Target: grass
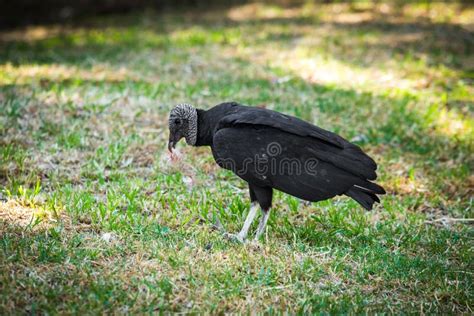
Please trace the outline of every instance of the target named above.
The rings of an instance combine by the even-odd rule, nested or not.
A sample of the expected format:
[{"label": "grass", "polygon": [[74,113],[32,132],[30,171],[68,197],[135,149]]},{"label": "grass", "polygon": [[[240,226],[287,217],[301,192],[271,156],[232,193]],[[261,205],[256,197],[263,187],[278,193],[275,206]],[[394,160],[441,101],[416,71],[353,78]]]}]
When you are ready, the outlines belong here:
[{"label": "grass", "polygon": [[[402,13],[381,5],[378,11],[359,3],[358,8],[341,5],[281,7],[261,4],[252,4],[214,11],[182,14],[147,12],[122,16],[93,18],[69,26],[39,26],[0,32],[0,314],[66,313],[237,312],[360,313],[364,312],[411,313],[473,313],[473,138],[473,35],[469,28],[474,12],[470,6],[461,11],[456,5],[433,4],[428,12],[423,6],[411,5]],[[208,148],[179,147],[184,157],[176,166],[169,163],[166,152],[167,114],[174,104],[185,101],[206,108],[226,100],[264,106],[306,119],[355,141],[379,163],[379,182],[389,191],[375,211],[366,212],[353,201],[343,197],[310,205],[278,192],[265,239],[259,244],[238,245],[226,240],[212,228],[217,217],[230,232],[240,229],[250,204],[245,183],[215,165]]]}]

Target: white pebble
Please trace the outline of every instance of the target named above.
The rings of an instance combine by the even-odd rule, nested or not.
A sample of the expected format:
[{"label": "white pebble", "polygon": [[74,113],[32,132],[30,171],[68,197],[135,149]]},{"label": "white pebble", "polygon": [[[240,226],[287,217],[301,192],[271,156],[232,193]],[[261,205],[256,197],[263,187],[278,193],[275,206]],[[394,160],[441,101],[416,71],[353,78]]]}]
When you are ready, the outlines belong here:
[{"label": "white pebble", "polygon": [[101,239],[107,242],[109,242],[115,239],[115,236],[111,233],[104,233],[101,235]]}]

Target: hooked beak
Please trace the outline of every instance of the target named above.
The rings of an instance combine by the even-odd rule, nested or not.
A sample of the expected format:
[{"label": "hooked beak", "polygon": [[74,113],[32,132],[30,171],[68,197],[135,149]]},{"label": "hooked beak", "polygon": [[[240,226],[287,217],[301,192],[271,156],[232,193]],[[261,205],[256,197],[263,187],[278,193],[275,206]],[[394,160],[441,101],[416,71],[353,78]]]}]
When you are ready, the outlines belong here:
[{"label": "hooked beak", "polygon": [[179,139],[177,139],[177,138],[173,136],[174,135],[170,133],[168,145],[168,149],[170,153],[172,153],[174,148],[175,148],[177,143],[178,143]]},{"label": "hooked beak", "polygon": [[174,148],[175,148],[176,145],[173,140],[170,139],[168,143],[168,149],[170,153],[172,153]]}]

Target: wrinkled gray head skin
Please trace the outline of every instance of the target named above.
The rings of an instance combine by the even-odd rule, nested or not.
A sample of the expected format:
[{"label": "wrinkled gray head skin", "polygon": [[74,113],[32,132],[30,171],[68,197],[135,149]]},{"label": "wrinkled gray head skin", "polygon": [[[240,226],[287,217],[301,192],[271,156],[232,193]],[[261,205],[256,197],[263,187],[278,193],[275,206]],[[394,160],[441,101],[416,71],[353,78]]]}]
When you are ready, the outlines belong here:
[{"label": "wrinkled gray head skin", "polygon": [[197,138],[197,112],[195,108],[191,105],[187,104],[179,104],[171,110],[169,118],[169,129],[170,133],[169,138],[168,149],[172,152],[179,140],[184,137],[188,145],[195,145]]}]

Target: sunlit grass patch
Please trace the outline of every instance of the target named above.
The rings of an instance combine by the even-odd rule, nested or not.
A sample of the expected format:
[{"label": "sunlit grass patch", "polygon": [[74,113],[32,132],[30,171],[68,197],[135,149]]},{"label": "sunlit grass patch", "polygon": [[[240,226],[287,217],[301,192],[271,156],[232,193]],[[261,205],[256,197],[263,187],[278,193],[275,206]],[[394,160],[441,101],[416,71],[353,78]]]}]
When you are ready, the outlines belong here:
[{"label": "sunlit grass patch", "polygon": [[0,202],[0,219],[2,228],[4,229],[9,226],[20,227],[26,230],[44,230],[54,227],[59,224],[70,224],[68,217],[63,211],[60,205],[57,204],[55,200],[51,199],[46,203],[40,200],[39,195],[42,186],[37,182],[35,187],[31,189],[20,186],[16,188],[16,192],[11,192],[8,190],[4,193],[9,197],[4,201]]},{"label": "sunlit grass patch", "polygon": [[89,69],[83,69],[73,66],[68,67],[60,64],[37,65],[37,64],[14,66],[10,64],[0,66],[1,72],[4,76],[0,82],[1,85],[24,84],[37,84],[45,86],[52,84],[55,82],[61,82],[79,85],[84,82],[99,82],[103,81],[114,82],[119,82],[128,79],[133,80],[132,76],[127,74],[126,70],[122,68],[114,71],[103,65],[98,65]]},{"label": "sunlit grass patch", "polygon": [[6,202],[2,202],[0,205],[0,215],[2,218],[2,220],[8,222],[9,224],[16,225],[23,227],[35,227],[40,223],[46,221],[46,222],[52,219],[49,215],[44,209],[40,208],[34,208],[23,206],[13,200]]}]

